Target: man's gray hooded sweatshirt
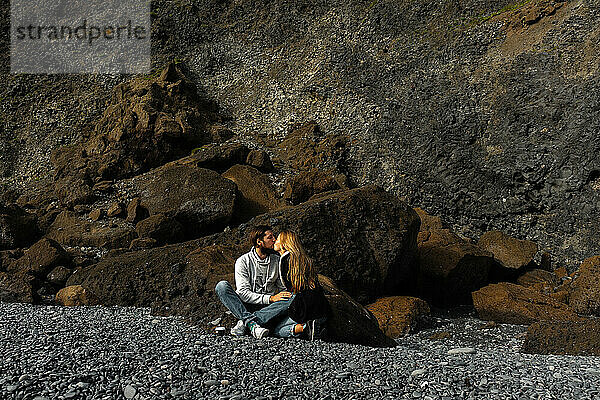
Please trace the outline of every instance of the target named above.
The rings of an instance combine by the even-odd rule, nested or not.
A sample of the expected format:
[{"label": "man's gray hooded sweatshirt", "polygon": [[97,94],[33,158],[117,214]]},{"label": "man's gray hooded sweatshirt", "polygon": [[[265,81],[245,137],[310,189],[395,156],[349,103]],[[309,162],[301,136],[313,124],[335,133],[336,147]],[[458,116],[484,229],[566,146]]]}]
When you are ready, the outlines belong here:
[{"label": "man's gray hooded sweatshirt", "polygon": [[249,252],[238,258],[235,264],[235,272],[236,292],[243,302],[253,304],[269,304],[269,300],[270,296],[285,290],[279,278],[279,254],[270,254],[262,261],[253,247]]}]

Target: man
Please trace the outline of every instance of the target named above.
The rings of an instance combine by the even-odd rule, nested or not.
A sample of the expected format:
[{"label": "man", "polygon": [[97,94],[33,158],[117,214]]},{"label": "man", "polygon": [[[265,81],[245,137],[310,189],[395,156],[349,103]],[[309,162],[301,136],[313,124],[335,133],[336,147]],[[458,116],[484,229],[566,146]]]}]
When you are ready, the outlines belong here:
[{"label": "man", "polygon": [[215,291],[221,301],[239,321],[231,330],[231,334],[237,336],[244,335],[248,327],[255,338],[263,338],[271,332],[263,326],[276,318],[284,316],[291,302],[291,293],[286,290],[279,276],[279,254],[272,252],[276,239],[271,227],[264,225],[259,225],[252,229],[249,236],[252,246],[249,252],[238,258],[235,264],[235,278],[236,288],[235,292],[228,281],[221,281],[215,286]]}]

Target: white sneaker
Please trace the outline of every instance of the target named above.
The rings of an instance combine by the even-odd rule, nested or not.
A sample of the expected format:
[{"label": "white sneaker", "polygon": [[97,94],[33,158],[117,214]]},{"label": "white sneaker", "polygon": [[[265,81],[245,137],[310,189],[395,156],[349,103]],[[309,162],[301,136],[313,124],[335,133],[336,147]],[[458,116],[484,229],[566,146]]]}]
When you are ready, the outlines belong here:
[{"label": "white sneaker", "polygon": [[246,333],[246,327],[243,321],[241,320],[239,320],[235,326],[230,330],[232,336],[244,336]]},{"label": "white sneaker", "polygon": [[253,337],[257,339],[261,339],[269,335],[270,331],[268,330],[270,329],[264,328],[255,323],[252,327],[251,332]]}]

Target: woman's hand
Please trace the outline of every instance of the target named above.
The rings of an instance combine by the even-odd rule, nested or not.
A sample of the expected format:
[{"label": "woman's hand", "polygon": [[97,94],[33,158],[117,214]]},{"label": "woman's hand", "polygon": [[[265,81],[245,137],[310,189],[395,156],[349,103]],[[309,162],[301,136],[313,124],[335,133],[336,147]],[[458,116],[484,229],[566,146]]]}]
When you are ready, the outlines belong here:
[{"label": "woman's hand", "polygon": [[273,303],[278,301],[287,300],[290,298],[291,294],[292,293],[287,291],[283,291],[279,293],[270,297],[270,302]]}]

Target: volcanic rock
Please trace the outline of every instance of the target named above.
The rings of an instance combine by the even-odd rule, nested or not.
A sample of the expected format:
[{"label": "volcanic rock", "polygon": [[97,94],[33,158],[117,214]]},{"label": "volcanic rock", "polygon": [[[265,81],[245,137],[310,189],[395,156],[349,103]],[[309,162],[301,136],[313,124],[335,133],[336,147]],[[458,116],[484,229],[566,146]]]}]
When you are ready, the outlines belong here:
[{"label": "volcanic rock", "polygon": [[561,285],[561,281],[560,278],[551,272],[539,269],[535,269],[526,272],[517,278],[517,283],[523,286],[532,288],[544,294],[550,294],[554,292],[557,287]]},{"label": "volcanic rock", "polygon": [[542,294],[532,289],[510,283],[502,283],[489,285],[473,293],[473,303],[481,320],[493,320],[500,323],[521,324],[527,325],[540,320],[563,321],[578,321],[582,319],[566,305],[548,296]]},{"label": "volcanic rock", "polygon": [[492,253],[495,259],[499,261],[506,269],[517,270],[534,264],[533,258],[538,251],[538,247],[536,243],[526,240],[521,240],[513,238],[499,231],[490,231],[481,236],[478,243],[479,247]]},{"label": "volcanic rock", "polygon": [[253,167],[245,165],[235,165],[222,174],[222,176],[234,182],[236,185],[241,195],[237,199],[234,217],[235,221],[245,222],[255,216],[277,210],[287,205],[278,197],[267,176],[263,174]]},{"label": "volcanic rock", "polygon": [[64,264],[69,263],[69,257],[61,245],[54,240],[46,238],[43,238],[37,242],[25,251],[23,256],[11,264],[8,269],[9,272],[22,272],[40,277],[44,277],[55,267]]},{"label": "volcanic rock", "polygon": [[0,301],[7,302],[13,302],[34,303],[34,291],[33,282],[35,278],[29,274],[0,272]]},{"label": "volcanic rock", "polygon": [[189,165],[168,165],[135,177],[131,182],[141,201],[141,206],[147,209],[151,215],[162,214],[177,221],[183,225],[187,237],[196,237],[221,230],[229,223],[233,215],[236,196],[236,187],[234,183],[222,177],[216,172],[210,170]]},{"label": "volcanic rock", "polygon": [[381,298],[366,307],[376,318],[382,331],[388,336],[392,338],[397,338],[414,331],[418,327],[419,321],[423,316],[430,313],[430,308],[426,302],[418,298],[406,296],[389,297]]},{"label": "volcanic rock", "polygon": [[305,171],[287,180],[284,198],[294,204],[298,204],[308,200],[316,194],[329,191],[341,189],[343,188],[336,180],[333,176],[326,172],[316,169]]},{"label": "volcanic rock", "polygon": [[244,164],[250,151],[246,146],[238,143],[211,143],[193,150],[191,155],[179,159],[166,164],[164,166],[175,165],[193,165],[199,168],[213,169],[218,172],[222,172],[235,165],[240,164]]},{"label": "volcanic rock", "polygon": [[427,212],[420,208],[414,208],[414,210],[418,215],[421,221],[420,231],[430,231],[444,229],[445,227],[440,217],[436,216],[429,215]]},{"label": "volcanic rock", "polygon": [[542,321],[534,323],[528,328],[524,343],[521,348],[521,352],[536,354],[575,355],[584,356],[600,356],[600,319],[584,319],[586,320],[575,322],[549,321]]},{"label": "volcanic rock", "polygon": [[60,286],[64,285],[72,273],[72,270],[63,266],[57,266],[48,274],[46,278],[48,282],[52,283],[52,284]]},{"label": "volcanic rock", "polygon": [[119,202],[114,202],[116,203],[111,204],[107,211],[107,216],[110,217],[120,217],[124,215],[124,206],[123,204]]},{"label": "volcanic rock", "polygon": [[323,288],[330,307],[330,311],[326,325],[327,327],[328,340],[377,347],[393,347],[397,345],[396,342],[384,334],[379,327],[378,322],[371,312],[358,303],[347,294],[336,286],[330,278],[320,275],[319,278],[320,283]]},{"label": "volcanic rock", "polygon": [[136,223],[148,217],[150,213],[145,208],[141,206],[141,202],[140,198],[136,197],[130,201],[127,207],[127,216],[126,220],[132,223]]},{"label": "volcanic rock", "polygon": [[416,246],[416,238],[419,227],[419,220],[417,214],[408,205],[384,190],[375,186],[368,186],[360,188],[336,192],[308,201],[297,206],[259,216],[250,221],[247,225],[268,224],[274,227],[275,231],[290,229],[298,234],[320,273],[333,279],[340,288],[362,304],[366,304],[383,295],[397,295],[405,291],[414,284]]},{"label": "volcanic rock", "polygon": [[420,232],[418,236],[418,256],[419,264],[418,287],[418,294],[437,305],[445,306],[471,303],[471,293],[489,283],[489,270],[497,265],[491,254],[483,250],[446,229]]},{"label": "volcanic rock", "polygon": [[55,300],[57,304],[65,306],[86,306],[95,305],[99,302],[91,291],[79,285],[75,285],[73,286],[68,286],[60,290],[56,295]]},{"label": "volcanic rock", "polygon": [[585,259],[577,271],[577,275],[570,285],[569,296],[569,305],[577,312],[582,314],[600,316],[600,256],[596,256]]},{"label": "volcanic rock", "polygon": [[133,240],[132,240],[129,247],[129,250],[136,250],[147,249],[151,248],[156,247],[158,243],[156,239],[150,238],[137,238]]},{"label": "volcanic rock", "polygon": [[176,220],[169,218],[162,214],[155,214],[141,221],[136,224],[136,232],[140,238],[153,238],[159,246],[167,243],[173,243],[181,240],[183,236],[183,226]]},{"label": "volcanic rock", "polygon": [[46,237],[54,240],[64,246],[86,246],[111,248],[128,247],[131,240],[137,237],[135,231],[124,222],[119,219],[115,220],[117,227],[111,227],[100,222],[90,222],[83,218],[81,218],[71,211],[64,211],[58,215],[50,227]]},{"label": "volcanic rock", "polygon": [[246,160],[246,164],[256,168],[260,171],[266,173],[273,171],[274,167],[268,153],[263,150],[253,150],[248,153]]}]

